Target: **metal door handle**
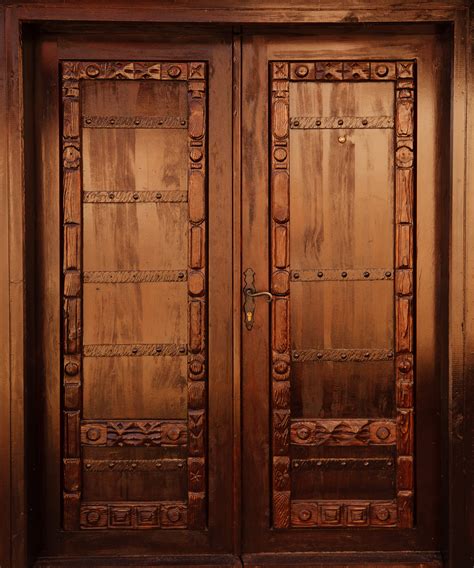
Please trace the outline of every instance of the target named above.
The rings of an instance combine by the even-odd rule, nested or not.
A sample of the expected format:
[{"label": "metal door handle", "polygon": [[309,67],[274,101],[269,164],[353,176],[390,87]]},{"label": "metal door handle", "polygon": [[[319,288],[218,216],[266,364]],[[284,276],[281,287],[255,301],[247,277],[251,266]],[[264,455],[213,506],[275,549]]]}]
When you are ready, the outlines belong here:
[{"label": "metal door handle", "polygon": [[255,272],[249,267],[244,273],[244,285],[243,289],[244,299],[243,309],[244,313],[245,323],[248,330],[252,329],[254,321],[255,303],[255,298],[260,297],[265,297],[267,303],[271,303],[273,299],[273,295],[268,291],[257,291],[255,287]]},{"label": "metal door handle", "polygon": [[265,296],[267,297],[267,301],[269,304],[273,300],[273,296],[269,291],[265,291],[253,292],[249,289],[248,288],[245,292],[246,295],[251,297],[253,298],[261,296]]}]

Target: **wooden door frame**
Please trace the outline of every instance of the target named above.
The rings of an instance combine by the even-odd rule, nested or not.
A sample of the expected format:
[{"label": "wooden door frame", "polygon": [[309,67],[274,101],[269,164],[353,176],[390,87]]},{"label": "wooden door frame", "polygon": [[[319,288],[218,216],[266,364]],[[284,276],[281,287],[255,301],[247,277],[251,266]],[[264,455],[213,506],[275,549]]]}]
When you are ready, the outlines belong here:
[{"label": "wooden door frame", "polygon": [[[235,25],[234,48],[234,172],[234,248],[234,324],[234,478],[240,480],[240,327],[241,305],[240,218],[240,82],[241,48],[238,26],[242,24],[281,24],[382,23],[437,22],[451,24],[453,52],[451,90],[451,217],[449,267],[450,277],[449,310],[449,377],[447,411],[446,451],[449,457],[447,476],[445,553],[452,568],[467,566],[474,553],[474,499],[469,480],[474,471],[472,450],[474,394],[467,389],[474,372],[474,225],[465,220],[474,219],[474,118],[474,81],[472,77],[472,63],[474,40],[474,22],[468,0],[405,0],[401,3],[393,0],[379,0],[377,8],[368,0],[320,0],[316,9],[310,0],[281,1],[233,0],[205,0],[198,7],[188,0],[138,0],[131,9],[119,0],[111,0],[106,4],[96,0],[89,0],[81,6],[76,3],[60,4],[50,0],[17,2],[8,2],[0,8],[0,123],[2,143],[0,155],[0,275],[0,503],[2,507],[2,523],[0,529],[0,563],[5,568],[27,566],[27,499],[25,467],[25,369],[28,362],[25,289],[26,285],[26,249],[25,245],[26,217],[25,182],[28,165],[24,159],[24,120],[27,109],[23,103],[23,83],[28,79],[22,55],[24,27],[34,22],[79,23],[83,22],[134,23],[206,23]],[[240,552],[239,491],[238,483],[234,493],[234,543],[236,556]]]}]

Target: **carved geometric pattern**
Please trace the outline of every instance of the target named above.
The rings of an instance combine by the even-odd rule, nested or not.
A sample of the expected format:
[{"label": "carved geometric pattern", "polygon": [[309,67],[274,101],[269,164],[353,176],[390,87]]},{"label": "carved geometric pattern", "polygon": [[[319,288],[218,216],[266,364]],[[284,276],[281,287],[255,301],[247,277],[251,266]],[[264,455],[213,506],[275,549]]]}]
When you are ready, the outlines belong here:
[{"label": "carved geometric pattern", "polygon": [[[293,81],[381,81],[394,81],[398,79],[406,79],[414,77],[414,63],[410,61],[403,62],[385,61],[312,61],[306,62],[291,63],[286,71],[286,77]],[[280,61],[272,65],[281,65]]]},{"label": "carved geometric pattern", "polygon": [[186,466],[186,460],[182,459],[176,459],[139,459],[135,460],[119,459],[115,460],[111,459],[104,460],[98,459],[83,459],[83,467],[85,471],[92,472],[114,471],[119,472],[139,472],[162,471],[175,471],[184,470]]},{"label": "carved geometric pattern", "polygon": [[408,528],[413,526],[414,452],[414,359],[413,351],[414,335],[414,254],[415,249],[414,236],[414,214],[415,176],[414,159],[415,91],[414,64],[410,62],[397,62],[397,80],[395,86],[396,99],[395,120],[396,169],[395,174],[395,243],[395,339],[397,419],[397,498],[399,527]]},{"label": "carved geometric pattern", "polygon": [[[206,110],[207,68],[204,62],[163,62],[71,61],[62,63],[63,122],[62,135],[62,174],[64,238],[63,259],[64,285],[63,314],[63,367],[63,526],[64,530],[93,529],[187,528],[204,529],[206,525],[206,410],[207,406],[206,287]],[[151,203],[188,203],[189,258],[187,267],[181,270],[119,271],[82,272],[82,203],[130,204]],[[188,356],[188,420],[81,420],[82,406],[82,357]],[[165,190],[143,191],[110,191],[100,187],[98,191],[82,191],[81,160],[81,128],[182,128],[188,130],[188,186],[186,191]],[[189,325],[188,344],[82,344],[82,283],[188,282]],[[186,81],[188,90],[188,108],[186,117],[132,116],[80,116],[80,86],[83,80],[132,80]],[[82,471],[161,471],[184,471],[188,477],[188,503],[81,503]],[[179,446],[188,449],[188,460],[82,460],[80,446]]]},{"label": "carved geometric pattern", "polygon": [[139,529],[162,528],[187,528],[187,508],[186,503],[178,502],[143,502],[137,503],[115,502],[111,504],[96,503],[82,503],[80,510],[80,529]]},{"label": "carved geometric pattern", "polygon": [[205,79],[206,68],[204,64],[196,63],[189,66],[188,95],[188,226],[189,230],[188,285],[188,417],[188,523],[188,528],[201,530],[206,528],[207,517],[206,506],[206,478],[205,474],[206,438],[206,403],[207,391],[206,360],[207,347],[206,330],[206,310],[207,306],[206,289],[206,186],[207,174],[206,151],[206,100],[207,96]]},{"label": "carved geometric pattern", "polygon": [[186,421],[177,421],[136,420],[132,421],[81,421],[81,444],[93,446],[175,446],[183,446],[187,444],[188,437]]},{"label": "carved geometric pattern", "polygon": [[394,120],[392,116],[376,116],[366,117],[344,116],[339,116],[335,117],[290,117],[290,129],[343,129],[382,129],[393,128],[394,124]]},{"label": "carved geometric pattern", "polygon": [[128,356],[132,357],[147,356],[183,356],[187,354],[188,350],[186,344],[133,344],[129,345],[123,344],[92,344],[83,346],[83,357],[119,357]]},{"label": "carved geometric pattern", "polygon": [[315,361],[355,362],[380,361],[394,360],[394,354],[393,350],[387,349],[306,349],[304,350],[292,350],[292,361],[298,362]]},{"label": "carved geometric pattern", "polygon": [[300,270],[296,269],[292,269],[290,273],[291,282],[326,281],[348,281],[393,280],[394,276],[394,271],[390,268],[386,268],[344,269],[330,269],[319,268],[315,269],[306,269]]},{"label": "carved geometric pattern", "polygon": [[162,191],[89,191],[83,192],[83,203],[108,203],[112,204],[117,203],[183,203],[188,201],[188,192],[177,190],[166,190]]},{"label": "carved geometric pattern", "polygon": [[394,445],[396,441],[396,425],[394,420],[380,419],[348,419],[342,420],[338,419],[300,420],[294,419],[291,423],[291,444],[310,446],[317,446],[321,445],[338,446]]},{"label": "carved geometric pattern", "polygon": [[139,283],[152,282],[185,282],[187,279],[187,269],[180,270],[170,270],[126,271],[87,271],[83,272],[83,283],[130,283],[135,282]]},{"label": "carved geometric pattern", "polygon": [[180,117],[159,117],[137,116],[82,116],[82,124],[83,128],[151,128],[155,129],[164,128],[171,129],[187,128],[187,119]]},{"label": "carved geometric pattern", "polygon": [[389,527],[397,525],[397,506],[395,501],[329,501],[324,500],[316,501],[307,501],[293,500],[291,507],[291,526],[301,528],[318,526],[325,527],[353,527],[384,526]]},{"label": "carved geometric pattern", "polygon": [[272,303],[272,332],[271,336],[272,350],[272,430],[273,512],[273,527],[278,528],[288,528],[290,524],[290,504],[291,500],[289,431],[290,425],[290,343],[289,339],[290,301],[288,281],[289,260],[289,96],[288,63],[272,63],[271,116],[271,257],[271,288],[277,295]]},{"label": "carved geometric pattern", "polygon": [[[414,451],[414,250],[415,111],[415,63],[411,61],[337,61],[271,62],[271,143],[270,152],[271,178],[271,289],[274,296],[271,333],[272,339],[273,527],[280,528],[311,526],[395,526],[406,528],[413,527]],[[358,128],[389,128],[394,130],[395,196],[395,262],[393,268],[323,269],[290,270],[289,253],[289,131],[295,129],[324,129]],[[395,321],[395,344],[393,349],[296,349],[289,352],[290,283],[320,281],[380,280],[394,281]],[[386,462],[388,467],[395,467],[397,499],[389,502],[369,501],[332,502],[318,501],[291,501],[291,482],[286,490],[281,489],[283,459],[289,456],[285,428],[288,422],[291,426],[290,440],[292,445],[388,445],[396,447],[396,458]],[[396,419],[290,419],[290,388],[291,365],[303,361],[365,362],[378,361],[393,361],[396,377]],[[289,81],[391,81],[395,91],[395,116],[299,116],[289,117]],[[288,466],[289,475],[300,467],[371,468],[375,461],[337,458],[294,460]]]}]

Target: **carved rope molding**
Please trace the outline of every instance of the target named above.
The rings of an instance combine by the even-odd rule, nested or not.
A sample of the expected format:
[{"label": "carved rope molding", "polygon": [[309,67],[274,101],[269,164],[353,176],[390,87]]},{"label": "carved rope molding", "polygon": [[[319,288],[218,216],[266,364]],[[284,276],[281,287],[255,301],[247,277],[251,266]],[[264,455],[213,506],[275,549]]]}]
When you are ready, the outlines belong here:
[{"label": "carved rope molding", "polygon": [[[272,292],[276,294],[272,314],[272,412],[273,526],[279,528],[310,526],[396,526],[406,529],[413,526],[414,369],[413,339],[414,197],[414,136],[415,64],[411,61],[325,61],[291,62],[280,61],[271,63],[271,210]],[[394,128],[395,186],[395,269],[380,269],[346,270],[342,270],[289,271],[289,130],[301,128],[346,128]],[[315,349],[289,352],[290,278],[292,282],[326,280],[394,280],[396,321],[394,350],[325,350]],[[290,420],[290,361],[344,360],[359,361],[390,360],[395,359],[397,414],[396,419],[326,421],[316,420]],[[290,443],[305,443],[297,433],[315,443],[347,445],[388,444],[396,446],[396,500],[388,502],[291,502]],[[340,117],[293,117],[290,124],[289,109],[289,81],[392,81],[396,95],[395,117]]]},{"label": "carved rope molding", "polygon": [[[63,311],[63,426],[64,434],[63,457],[63,526],[64,530],[128,528],[182,528],[203,529],[206,525],[206,415],[207,393],[206,368],[206,225],[206,112],[207,68],[204,62],[62,62],[62,97],[63,113],[62,146],[63,155],[62,172],[64,238],[63,257],[64,288]],[[189,320],[188,345],[94,345],[82,346],[82,203],[188,202],[189,257],[187,269],[176,275],[177,281],[187,281]],[[145,354],[156,355],[174,354],[188,356],[188,417],[185,422],[152,420],[114,421],[82,421],[82,356],[136,356]],[[82,191],[81,170],[81,127],[127,127],[187,128],[189,153],[188,168],[188,191],[152,191],[142,192]],[[187,447],[188,503],[122,503],[107,504],[81,503],[82,474],[81,444],[92,445],[183,445]],[[115,117],[81,117],[80,100],[80,80],[100,80],[105,79],[186,81],[188,88],[188,117],[180,119],[149,117],[121,117],[117,125]],[[175,276],[158,271],[127,273],[86,273],[84,281],[94,281],[110,278],[115,282],[138,281],[174,281]]]}]

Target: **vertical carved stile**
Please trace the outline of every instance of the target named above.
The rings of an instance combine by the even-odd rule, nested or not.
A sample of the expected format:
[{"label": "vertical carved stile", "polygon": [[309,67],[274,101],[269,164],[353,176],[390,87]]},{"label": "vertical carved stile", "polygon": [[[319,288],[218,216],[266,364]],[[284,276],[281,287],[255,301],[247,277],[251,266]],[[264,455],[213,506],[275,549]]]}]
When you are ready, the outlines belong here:
[{"label": "vertical carved stile", "polygon": [[199,62],[193,62],[188,64],[188,204],[189,234],[189,263],[188,294],[189,313],[188,340],[189,347],[188,364],[188,427],[189,433],[188,452],[188,507],[187,526],[191,529],[204,529],[206,525],[206,404],[207,397],[206,329],[206,189],[206,64]]},{"label": "vertical carved stile", "polygon": [[79,530],[81,489],[80,432],[81,398],[80,391],[81,387],[82,305],[82,288],[80,271],[81,267],[81,154],[79,80],[69,74],[64,66],[62,92],[63,114],[62,145],[63,153],[62,187],[63,197],[63,222],[64,226],[63,271],[64,282],[63,315],[63,352],[63,433],[64,444],[63,457],[63,525],[65,530]]},{"label": "vertical carved stile", "polygon": [[414,64],[410,62],[397,62],[395,125],[395,221],[396,225],[395,274],[396,329],[395,333],[396,359],[397,439],[397,475],[396,479],[397,495],[398,525],[402,528],[409,528],[413,526],[414,453],[414,359],[413,353],[414,337],[414,274],[414,182],[415,178],[414,163],[414,129],[415,87]]},{"label": "vertical carved stile", "polygon": [[289,268],[289,87],[288,63],[275,61],[272,65],[271,124],[271,178],[272,270],[272,289],[278,294],[278,298],[274,300],[272,310],[272,416],[273,440],[272,445],[273,497],[272,501],[273,515],[273,527],[278,528],[288,528],[290,524],[291,493],[290,488],[290,465],[289,442],[290,414],[290,348],[289,335],[290,309],[288,280]]}]

